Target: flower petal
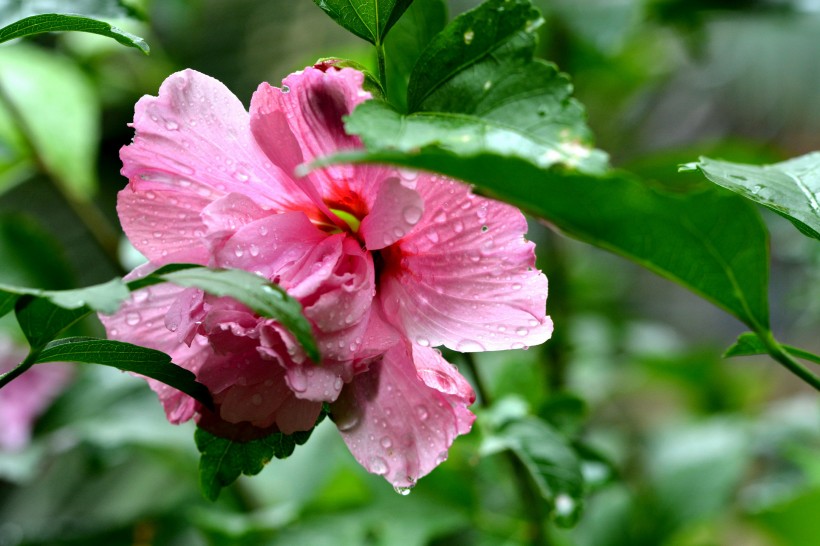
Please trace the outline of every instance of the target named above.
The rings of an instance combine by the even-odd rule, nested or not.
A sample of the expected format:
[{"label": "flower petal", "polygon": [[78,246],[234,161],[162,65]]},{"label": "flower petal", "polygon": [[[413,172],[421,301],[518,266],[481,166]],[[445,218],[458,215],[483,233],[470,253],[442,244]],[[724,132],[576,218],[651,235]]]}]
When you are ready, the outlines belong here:
[{"label": "flower petal", "polygon": [[[98,315],[107,331],[108,338],[144,346],[162,351],[171,356],[174,363],[197,374],[201,367],[213,353],[204,337],[198,336],[189,346],[181,342],[177,333],[166,328],[166,315],[179,298],[190,298],[191,293],[182,288],[167,283],[141,289],[132,293],[131,298],[124,303],[118,312],[112,315]],[[197,404],[194,399],[183,393],[158,381],[148,378],[148,383],[160,398],[170,422],[177,424],[191,419],[194,415]]]},{"label": "flower petal", "polygon": [[381,184],[371,210],[361,223],[360,232],[364,238],[368,250],[374,251],[381,249],[394,243],[406,235],[422,219],[424,208],[424,203],[420,195],[414,190],[403,185],[399,178],[394,177],[386,180]]},{"label": "flower petal", "polygon": [[384,476],[395,487],[409,487],[446,459],[448,450],[456,436],[469,431],[474,417],[465,407],[474,400],[474,393],[452,365],[447,364],[433,349],[414,347],[403,341],[387,352],[381,362],[371,364],[369,371],[356,376],[343,390],[338,400],[331,407],[333,418],[350,450],[358,461],[370,472]]},{"label": "flower petal", "polygon": [[[156,224],[149,227],[154,231],[173,233],[179,229],[174,213],[195,215],[188,221],[195,222],[195,217],[205,204],[230,192],[243,193],[253,197],[257,203],[268,208],[289,209],[299,208],[307,201],[290,179],[268,161],[251,134],[248,114],[239,100],[219,81],[192,70],[187,70],[170,75],[163,83],[157,97],[145,96],[137,103],[133,125],[136,131],[133,143],[121,149],[123,165],[122,174],[128,178],[131,192],[165,191],[166,201],[181,208],[155,218],[154,209],[157,202],[129,202],[131,207],[124,203],[120,208],[122,224],[129,237],[138,229],[131,223],[145,217]],[[131,240],[150,259],[155,260],[152,249],[143,250],[139,243],[142,239],[136,234],[137,240]],[[188,244],[199,244],[189,229]],[[185,241],[174,241],[181,246]]]},{"label": "flower petal", "polygon": [[424,216],[414,230],[397,244],[383,251],[385,266],[381,279],[381,300],[388,317],[416,343],[423,346],[443,345],[462,352],[514,349],[542,343],[551,336],[552,322],[545,314],[548,279],[535,268],[534,244],[523,239],[527,229],[525,217],[514,207],[492,200],[474,196],[465,184],[422,173],[416,188],[426,202]]}]

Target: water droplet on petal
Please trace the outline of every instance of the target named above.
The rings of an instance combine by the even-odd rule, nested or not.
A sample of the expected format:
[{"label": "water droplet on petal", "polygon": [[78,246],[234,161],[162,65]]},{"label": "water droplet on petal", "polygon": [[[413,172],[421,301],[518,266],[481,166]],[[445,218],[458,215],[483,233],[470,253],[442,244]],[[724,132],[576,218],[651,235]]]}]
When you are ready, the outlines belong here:
[{"label": "water droplet on petal", "polygon": [[430,341],[426,338],[420,336],[416,338],[416,343],[424,347],[429,347],[430,345]]},{"label": "water droplet on petal", "polygon": [[394,486],[394,491],[397,493],[402,496],[406,496],[410,494],[412,487],[413,486],[402,487],[404,486]]},{"label": "water droplet on petal", "polygon": [[480,343],[474,340],[464,339],[457,343],[456,350],[460,352],[478,352],[486,350]]},{"label": "water droplet on petal", "polygon": [[388,466],[384,459],[380,457],[372,457],[370,461],[369,469],[371,473],[378,475],[385,475],[388,471]]},{"label": "water droplet on petal", "polygon": [[175,131],[179,129],[179,125],[175,121],[169,120],[168,120],[165,125],[166,129],[171,131]]},{"label": "water droplet on petal", "polygon": [[427,409],[424,405],[419,405],[415,407],[416,414],[421,421],[425,421],[429,416],[429,413]]},{"label": "water droplet on petal", "polygon": [[403,209],[403,217],[405,221],[409,224],[414,225],[420,220],[423,214],[422,209],[416,206],[408,206]]},{"label": "water droplet on petal", "polygon": [[249,251],[250,255],[255,257],[259,255],[259,249],[256,245],[252,244],[249,247]]},{"label": "water droplet on petal", "polygon": [[388,436],[387,438],[386,436],[382,438],[380,442],[383,448],[388,449],[393,446],[392,445],[392,441]]},{"label": "water droplet on petal", "polygon": [[295,373],[287,376],[289,385],[291,389],[295,392],[302,392],[306,391],[307,385],[305,377],[299,373]]},{"label": "water droplet on petal", "polygon": [[524,336],[526,336],[529,332],[528,328],[520,327],[516,329],[516,334],[523,337]]},{"label": "water droplet on petal", "polygon": [[130,326],[135,326],[141,321],[141,315],[137,312],[133,311],[126,314],[126,323]]},{"label": "water droplet on petal", "polygon": [[339,389],[340,391],[343,386],[343,382],[344,383],[341,377],[337,377],[334,381],[334,389],[338,391]]},{"label": "water droplet on petal", "polygon": [[456,233],[460,233],[464,230],[464,226],[462,222],[460,220],[456,220],[453,224],[453,229]]},{"label": "water droplet on petal", "polygon": [[438,243],[440,239],[437,231],[430,229],[431,230],[427,230],[425,234],[428,240],[433,243]]},{"label": "water droplet on petal", "polygon": [[515,283],[512,285],[512,289],[517,291],[520,290],[521,290],[522,286],[520,283]]},{"label": "water droplet on petal", "polygon": [[242,257],[244,254],[244,250],[240,247],[236,247],[234,253],[236,256],[237,257]]}]

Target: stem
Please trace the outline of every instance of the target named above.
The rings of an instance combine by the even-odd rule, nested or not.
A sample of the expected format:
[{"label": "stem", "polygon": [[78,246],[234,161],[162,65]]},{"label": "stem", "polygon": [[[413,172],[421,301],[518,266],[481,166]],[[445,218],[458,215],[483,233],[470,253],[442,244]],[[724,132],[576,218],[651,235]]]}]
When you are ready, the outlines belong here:
[{"label": "stem", "polygon": [[34,365],[39,354],[39,351],[31,351],[26,359],[13,369],[6,373],[0,376],[0,389],[1,389],[13,380],[21,375]]},{"label": "stem", "polygon": [[758,336],[763,342],[766,347],[768,352],[773,359],[782,365],[811,386],[816,390],[820,392],[820,377],[815,375],[789,355],[783,348],[774,338],[771,332],[767,330],[762,332],[757,332]]},{"label": "stem", "polygon": [[118,241],[118,233],[111,226],[103,214],[92,202],[79,199],[74,196],[58,173],[54,173],[39,155],[34,135],[25,118],[0,81],[0,101],[6,106],[14,124],[18,127],[26,145],[30,150],[40,172],[44,173],[89,232],[94,240],[117,270],[122,270],[117,257]]},{"label": "stem", "polygon": [[[525,465],[514,451],[506,450],[504,455],[512,469],[513,474],[520,497],[521,503],[527,518],[527,543],[536,546],[549,546],[550,543],[544,529],[542,513],[542,500],[531,479]],[[474,379],[475,387],[480,403],[486,407],[491,405],[491,399],[476,366],[474,357],[472,353],[461,353],[465,365],[469,370]]]},{"label": "stem", "polygon": [[376,47],[378,63],[379,81],[383,92],[387,94],[387,79],[385,63],[385,58],[384,47],[383,43],[377,43]]}]

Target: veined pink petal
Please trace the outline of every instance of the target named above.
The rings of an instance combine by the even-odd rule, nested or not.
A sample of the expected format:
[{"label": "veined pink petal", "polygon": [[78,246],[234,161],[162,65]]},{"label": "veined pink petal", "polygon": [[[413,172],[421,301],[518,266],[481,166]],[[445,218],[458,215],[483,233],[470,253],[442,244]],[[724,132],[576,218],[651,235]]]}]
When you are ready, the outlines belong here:
[{"label": "veined pink petal", "polygon": [[[124,229],[138,249],[152,260],[162,258],[153,250],[171,249],[155,245],[140,245],[145,233],[156,231],[168,233],[165,245],[199,244],[199,238],[193,234],[195,218],[207,203],[231,192],[250,194],[259,205],[282,210],[298,209],[307,206],[308,200],[278,167],[273,166],[259,147],[251,134],[248,114],[238,99],[219,81],[192,70],[187,70],[170,75],[163,83],[157,97],[145,96],[136,105],[133,125],[136,131],[133,143],[121,150],[123,165],[122,174],[129,178],[130,184],[121,194],[120,200],[125,199],[129,191],[144,194],[144,200],[124,202],[119,208]],[[155,217],[154,208],[156,201],[150,203],[149,191],[159,197],[161,189],[168,208],[180,208]],[[185,235],[178,234],[178,218],[171,213],[193,215],[188,221],[192,229]],[[150,223],[148,229],[140,223],[141,218]]]},{"label": "veined pink petal", "polygon": [[[255,272],[269,279],[274,280],[298,263],[326,238],[327,234],[316,228],[303,212],[288,212],[280,214],[271,214],[240,226],[222,244],[218,249],[214,249],[214,264],[219,267],[244,269]],[[220,222],[226,223],[223,217]]]},{"label": "veined pink petal", "polygon": [[361,223],[360,232],[364,238],[368,250],[375,251],[391,245],[409,233],[422,218],[424,209],[424,203],[420,195],[414,190],[403,185],[399,178],[394,177],[386,180],[381,184],[371,210]]},{"label": "veined pink petal", "polygon": [[[112,315],[98,315],[111,339],[123,341],[160,350],[170,355],[174,363],[195,373],[213,353],[209,346],[201,343],[205,339],[200,337],[189,346],[179,340],[177,333],[166,328],[166,314],[186,289],[169,284],[160,284],[133,292],[130,299],[125,302],[118,312]],[[194,415],[197,403],[190,397],[171,387],[152,379],[146,379],[160,399],[170,422],[177,424],[191,419]]]},{"label": "veined pink petal", "polygon": [[370,472],[384,476],[395,487],[409,487],[446,459],[448,450],[456,436],[469,430],[474,417],[465,407],[474,400],[474,392],[453,367],[445,362],[433,349],[417,347],[401,342],[388,351],[381,362],[371,364],[369,371],[359,375],[345,387],[337,402],[331,406],[333,418],[353,455]]},{"label": "veined pink petal", "polygon": [[545,314],[548,279],[535,266],[534,245],[523,238],[527,228],[523,215],[515,208],[496,201],[474,196],[465,184],[425,174],[419,176],[417,188],[425,203],[424,217],[409,235],[385,251],[385,269],[380,280],[380,297],[388,317],[415,342],[422,346],[443,345],[463,352],[514,349],[542,343],[551,336],[552,322]]}]

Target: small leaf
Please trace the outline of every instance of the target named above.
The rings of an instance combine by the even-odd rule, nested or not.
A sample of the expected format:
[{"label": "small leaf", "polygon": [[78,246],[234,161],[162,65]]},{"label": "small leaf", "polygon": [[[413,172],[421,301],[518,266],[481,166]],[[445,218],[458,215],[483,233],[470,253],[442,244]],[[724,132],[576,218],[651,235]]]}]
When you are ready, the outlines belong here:
[{"label": "small leaf", "polygon": [[[201,454],[199,469],[201,489],[206,498],[213,501],[217,499],[222,489],[235,481],[242,473],[249,476],[258,474],[272,458],[283,459],[291,455],[297,445],[303,445],[309,438],[313,430],[286,435],[282,433],[274,433],[266,437],[246,442],[239,442],[216,436],[198,427],[195,433],[195,442]],[[314,427],[320,423],[326,415],[323,410]]]},{"label": "small leaf", "polygon": [[794,159],[770,165],[758,166],[701,158],[699,162],[688,164],[681,168],[690,170],[698,169],[711,181],[762,205],[788,219],[802,234],[820,240],[820,152],[814,152]]},{"label": "small leaf", "polygon": [[580,516],[583,503],[584,482],[579,457],[565,439],[548,424],[532,416],[526,416],[506,423],[493,437],[494,442],[500,442],[515,453],[524,464],[542,496],[552,508],[552,516],[557,524],[565,527],[574,525]]},{"label": "small leaf", "polygon": [[[765,345],[755,333],[747,332],[740,335],[735,344],[730,347],[724,352],[723,356],[727,357],[761,355],[770,354]],[[800,358],[820,365],[820,356],[796,347],[781,344],[780,346],[788,353],[795,357]]]},{"label": "small leaf", "polygon": [[25,44],[19,44],[14,47],[0,47],[0,110],[6,111],[0,117],[6,116],[15,123],[20,134],[24,136],[27,151],[57,184],[77,200],[89,200],[97,190],[96,157],[99,141],[99,104],[94,87],[87,76],[73,61]]},{"label": "small leaf", "polygon": [[33,352],[42,348],[64,330],[90,313],[90,309],[86,307],[68,309],[55,305],[47,299],[25,295],[18,299],[15,306],[17,320]]},{"label": "small leaf", "polygon": [[191,372],[172,363],[171,357],[160,351],[119,341],[79,337],[62,339],[49,343],[38,356],[35,363],[56,362],[73,362],[98,364],[114,367],[121,370],[139,374],[159,381],[188,395],[199,401],[207,407],[213,408],[213,402],[207,387],[196,381],[196,376]]},{"label": "small leaf", "polygon": [[4,316],[13,310],[16,302],[20,295],[10,292],[0,290],[0,317]]},{"label": "small leaf", "polygon": [[76,31],[96,34],[112,38],[121,44],[139,49],[146,54],[151,50],[144,39],[124,31],[106,22],[82,16],[52,13],[29,16],[10,24],[0,29],[0,43],[17,38],[50,32]]},{"label": "small leaf", "polygon": [[341,26],[356,35],[376,45],[382,44],[384,38],[390,29],[398,20],[413,0],[314,0],[315,3]]},{"label": "small leaf", "polygon": [[321,358],[313,336],[311,326],[302,312],[301,304],[290,296],[280,287],[252,273],[241,270],[220,270],[184,264],[174,264],[164,267],[145,277],[129,284],[130,290],[162,282],[168,282],[185,287],[195,287],[215,296],[230,297],[242,303],[261,316],[276,319],[292,333],[313,362],[320,362]]}]

